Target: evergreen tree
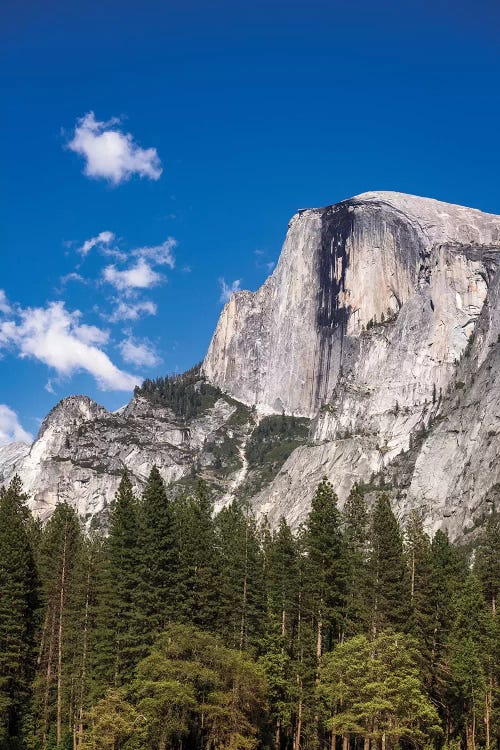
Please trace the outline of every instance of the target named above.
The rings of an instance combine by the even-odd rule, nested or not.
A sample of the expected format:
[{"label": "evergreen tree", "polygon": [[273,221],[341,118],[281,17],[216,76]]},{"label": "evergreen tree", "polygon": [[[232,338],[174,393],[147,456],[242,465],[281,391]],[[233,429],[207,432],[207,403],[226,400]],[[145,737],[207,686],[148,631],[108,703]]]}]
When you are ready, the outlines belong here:
[{"label": "evergreen tree", "polygon": [[451,543],[446,532],[438,530],[432,540],[430,549],[431,565],[432,613],[432,639],[427,656],[428,662],[428,685],[429,693],[433,701],[438,708],[446,729],[446,736],[450,738],[450,709],[448,701],[450,677],[449,666],[448,640],[454,617],[453,603],[457,592],[460,588],[467,573],[465,554]]},{"label": "evergreen tree", "polygon": [[479,535],[476,547],[475,564],[475,571],[481,583],[485,597],[491,607],[493,614],[496,614],[498,595],[500,587],[500,514],[494,511],[488,517],[484,526]]},{"label": "evergreen tree", "polygon": [[419,746],[441,734],[436,710],[427,697],[420,676],[413,641],[402,633],[380,632],[371,642],[365,635],[359,635],[340,644],[334,651],[323,658],[319,694],[326,702],[329,718],[327,722],[334,734],[342,734],[344,739],[343,746],[348,748],[351,739],[363,738],[365,747],[370,747],[370,741],[374,742],[376,747],[397,747],[400,740]]},{"label": "evergreen tree", "polygon": [[179,548],[178,602],[177,618],[206,629],[215,629],[218,613],[219,571],[219,561],[217,551],[215,525],[213,517],[213,505],[206,487],[200,480],[194,494],[177,500],[174,507],[176,537]]},{"label": "evergreen tree", "polygon": [[430,684],[432,679],[432,649],[434,634],[434,608],[432,578],[432,567],[431,542],[424,530],[422,514],[412,511],[409,516],[406,526],[406,542],[405,549],[408,565],[410,584],[410,610],[407,630],[415,637],[421,657],[427,683]]},{"label": "evergreen tree", "polygon": [[369,519],[365,500],[357,485],[354,485],[345,503],[343,511],[344,521],[344,546],[347,564],[347,583],[345,629],[346,635],[351,636],[359,633],[368,631],[370,624],[369,593],[370,584],[369,579],[369,559],[368,555]]},{"label": "evergreen tree", "polygon": [[8,488],[0,493],[0,746],[14,747],[15,740],[21,741],[26,730],[26,723],[30,700],[30,690],[36,660],[35,641],[38,607],[38,579],[29,535],[30,517],[20,479],[16,475]]},{"label": "evergreen tree", "polygon": [[138,504],[128,474],[124,472],[111,508],[109,535],[101,555],[102,567],[98,574],[99,584],[99,603],[96,611],[97,627],[95,652],[96,660],[96,675],[105,684],[121,685],[132,677],[133,670],[143,652],[143,645],[141,641],[140,602],[142,594],[140,574],[140,562]]},{"label": "evergreen tree", "polygon": [[310,741],[314,747],[318,747],[323,735],[319,713],[311,683],[311,679],[314,665],[314,681],[317,685],[319,678],[319,660],[324,651],[329,651],[343,638],[347,576],[347,564],[341,528],[341,516],[337,506],[337,498],[331,484],[325,477],[320,483],[312,500],[310,510],[303,534],[305,583],[307,592],[306,600],[315,639],[315,649],[303,660],[304,674],[304,682],[307,687],[304,704],[306,711],[304,729],[310,731]]},{"label": "evergreen tree", "polygon": [[175,618],[178,594],[179,552],[175,534],[175,524],[172,506],[166,492],[165,485],[157,467],[153,466],[147,481],[140,506],[140,554],[142,625],[142,646],[150,645],[161,631]]},{"label": "evergreen tree", "polygon": [[407,624],[409,612],[409,595],[407,571],[403,552],[402,535],[397,521],[392,511],[389,498],[385,493],[378,497],[372,514],[370,567],[371,585],[370,603],[371,607],[371,624],[372,632],[375,636],[381,629],[389,627],[396,629],[403,629]]},{"label": "evergreen tree", "polygon": [[298,599],[299,587],[299,564],[297,543],[285,519],[281,517],[278,529],[265,545],[267,549],[267,577],[268,614],[265,634],[262,645],[264,653],[261,660],[267,675],[270,707],[270,718],[273,728],[275,746],[279,748],[283,742],[289,745],[293,735],[294,715],[297,703],[297,685],[296,678],[298,667],[294,650],[294,638],[297,632]]},{"label": "evergreen tree", "polygon": [[492,629],[490,622],[491,614],[482,595],[480,581],[471,573],[466,579],[455,601],[455,617],[449,640],[449,666],[451,674],[451,701],[452,715],[455,724],[462,728],[467,750],[474,750],[481,721],[484,717],[487,704],[487,695],[488,635]]},{"label": "evergreen tree", "polygon": [[344,627],[343,619],[346,594],[347,565],[341,529],[341,516],[337,506],[337,498],[330,482],[325,477],[319,485],[313,498],[305,529],[304,540],[306,556],[306,568],[307,584],[312,616],[316,626],[317,643],[316,648],[317,658],[321,656],[325,647],[329,651],[336,642],[340,640]]},{"label": "evergreen tree", "polygon": [[224,635],[225,641],[230,647],[244,649],[257,647],[264,628],[266,606],[264,580],[264,561],[259,542],[255,521],[237,502],[220,511],[216,519],[216,527],[220,558],[220,608],[217,629]]},{"label": "evergreen tree", "polygon": [[80,634],[75,628],[73,603],[77,578],[75,574],[77,561],[81,551],[82,537],[78,519],[74,510],[67,503],[60,503],[56,507],[43,532],[39,552],[40,572],[44,602],[44,615],[35,686],[35,736],[44,749],[48,744],[60,747],[67,733],[72,732],[72,720],[74,713],[74,678],[72,668]]}]

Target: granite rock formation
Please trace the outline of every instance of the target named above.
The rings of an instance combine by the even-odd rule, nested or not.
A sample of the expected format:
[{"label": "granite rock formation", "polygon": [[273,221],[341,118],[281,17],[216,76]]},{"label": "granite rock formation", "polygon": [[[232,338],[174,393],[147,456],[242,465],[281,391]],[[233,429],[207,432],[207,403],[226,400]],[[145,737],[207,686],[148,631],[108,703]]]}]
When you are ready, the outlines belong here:
[{"label": "granite rock formation", "polygon": [[[227,502],[250,486],[260,488],[251,503],[275,524],[282,514],[295,525],[305,517],[315,484],[327,474],[343,500],[356,480],[368,491],[383,480],[402,518],[413,506],[423,509],[430,530],[445,525],[454,537],[460,537],[483,517],[500,492],[500,398],[500,217],[429,199],[388,192],[366,193],[327,208],[299,211],[292,219],[277,267],[260,290],[236,292],[222,312],[201,371],[218,395],[208,409],[186,423],[169,410],[138,395],[120,412],[111,414],[84,396],[64,400],[48,415],[33,446],[15,444],[0,449],[0,479],[7,481],[14,471],[20,472],[37,511],[45,518],[59,499],[72,501],[87,522],[103,513],[126,465],[139,488],[154,462],[171,485],[197,474],[209,475],[220,502]],[[247,483],[246,445],[262,416],[275,413],[311,419],[308,441],[295,449],[266,485]]]}]

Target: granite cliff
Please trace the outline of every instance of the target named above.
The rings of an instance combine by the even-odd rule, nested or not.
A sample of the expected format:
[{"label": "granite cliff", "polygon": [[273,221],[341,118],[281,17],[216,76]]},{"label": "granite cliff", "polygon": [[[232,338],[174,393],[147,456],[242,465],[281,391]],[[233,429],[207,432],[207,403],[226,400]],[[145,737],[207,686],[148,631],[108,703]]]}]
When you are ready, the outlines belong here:
[{"label": "granite cliff", "polygon": [[[221,503],[243,495],[275,524],[282,513],[295,525],[304,518],[314,486],[326,473],[343,500],[356,480],[369,493],[382,481],[402,517],[414,506],[424,510],[429,528],[448,527],[453,536],[461,536],[483,517],[499,493],[500,375],[500,217],[428,199],[388,192],[365,193],[327,208],[300,211],[292,218],[277,268],[257,292],[236,292],[223,310],[201,370],[191,384],[209,393],[198,412],[184,419],[146,392],[138,392],[126,407],[113,415],[83,396],[64,400],[48,415],[33,446],[16,444],[0,449],[0,479],[6,480],[18,470],[38,512],[46,517],[57,500],[70,500],[89,523],[106,509],[125,465],[139,488],[154,461],[168,483],[177,486],[201,474],[209,481]],[[270,414],[294,416],[293,428],[277,426]],[[254,450],[259,440],[271,446],[267,453]]]}]

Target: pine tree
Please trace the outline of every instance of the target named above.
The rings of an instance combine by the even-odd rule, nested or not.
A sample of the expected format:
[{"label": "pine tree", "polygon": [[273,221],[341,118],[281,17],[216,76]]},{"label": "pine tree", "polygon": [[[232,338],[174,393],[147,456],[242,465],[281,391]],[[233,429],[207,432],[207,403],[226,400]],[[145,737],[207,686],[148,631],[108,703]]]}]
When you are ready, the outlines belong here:
[{"label": "pine tree", "polygon": [[313,498],[305,529],[304,540],[306,555],[306,575],[312,616],[316,626],[317,639],[316,654],[319,659],[324,649],[329,650],[341,639],[344,628],[344,620],[347,574],[347,565],[341,528],[341,516],[337,506],[337,498],[330,482],[325,477],[319,485]]},{"label": "pine tree", "polygon": [[432,578],[431,542],[424,530],[422,515],[416,512],[411,512],[406,525],[406,539],[405,550],[408,564],[410,583],[410,610],[407,630],[414,636],[418,645],[425,672],[427,684],[431,682],[432,665],[431,665],[434,628],[434,608]]},{"label": "pine tree", "polygon": [[[343,638],[346,597],[347,573],[347,564],[341,527],[341,515],[337,506],[337,497],[330,482],[325,477],[319,484],[311,503],[311,509],[305,526],[303,538],[305,554],[304,565],[307,594],[306,599],[315,635],[315,652],[304,660],[304,666],[314,667],[316,686],[319,681],[319,661],[323,653],[331,650]],[[318,708],[311,690],[305,705],[313,713],[308,722],[311,735],[310,741],[314,747],[318,747],[322,739],[322,729]],[[306,681],[312,687],[310,680],[312,669],[305,673]]]},{"label": "pine tree", "polygon": [[297,543],[290,528],[283,517],[281,518],[278,529],[269,540],[266,532],[267,566],[267,582],[268,612],[266,630],[263,642],[263,654],[261,661],[265,669],[268,680],[270,707],[270,718],[274,728],[275,747],[279,748],[283,742],[288,745],[292,740],[293,718],[297,703],[297,685],[296,678],[298,667],[294,650],[294,641],[297,631],[299,580],[299,564]]},{"label": "pine tree", "polygon": [[72,698],[71,702],[73,713],[70,723],[73,729],[73,750],[82,750],[84,738],[84,730],[86,726],[89,712],[97,696],[103,693],[102,675],[97,668],[100,641],[97,637],[98,631],[96,616],[98,609],[98,598],[100,591],[100,577],[105,565],[105,557],[104,553],[105,539],[101,533],[94,532],[83,539],[76,561],[74,574],[75,582],[70,593],[69,610],[69,629],[75,638],[72,650]]},{"label": "pine tree", "polygon": [[153,466],[147,481],[140,506],[140,553],[142,640],[143,646],[150,645],[160,632],[164,630],[169,622],[175,619],[178,595],[177,591],[179,568],[179,552],[175,534],[175,524],[172,506],[166,492],[165,485],[157,467]]},{"label": "pine tree", "polygon": [[29,536],[30,517],[20,479],[16,475],[8,488],[0,493],[0,742],[13,747],[16,737],[20,743],[26,730],[25,726],[30,702],[30,688],[36,661],[35,640],[38,609],[38,581],[33,552]]},{"label": "pine tree", "polygon": [[451,543],[446,532],[438,530],[432,540],[430,552],[431,558],[432,620],[432,641],[428,658],[428,666],[429,672],[428,689],[433,702],[437,705],[446,729],[446,737],[450,737],[450,708],[448,703],[450,675],[449,668],[448,640],[454,617],[453,601],[464,580],[467,573],[467,567],[464,553]]},{"label": "pine tree", "polygon": [[385,493],[378,497],[372,514],[371,535],[370,573],[371,579],[371,627],[374,635],[384,628],[404,629],[408,621],[409,607],[409,595],[407,571],[403,552],[402,535],[397,521],[392,511],[389,498]]},{"label": "pine tree", "polygon": [[291,637],[295,626],[299,577],[297,544],[292,532],[285,519],[281,517],[277,531],[273,535],[269,551],[267,578],[268,582],[268,604],[271,615],[279,624],[281,636],[287,640]]},{"label": "pine tree", "polygon": [[344,523],[344,546],[347,563],[347,582],[345,628],[346,635],[351,636],[369,630],[370,622],[369,597],[369,560],[368,553],[369,519],[365,500],[357,485],[354,485],[345,503],[343,511]]},{"label": "pine tree", "polygon": [[134,668],[143,653],[143,646],[141,642],[141,619],[140,615],[142,591],[140,573],[140,550],[138,504],[128,475],[125,471],[111,506],[109,534],[98,553],[101,559],[100,568],[97,572],[96,606],[94,616],[96,623],[94,655],[96,680],[103,685],[110,684],[119,686],[131,679]]},{"label": "pine tree", "polygon": [[475,572],[481,582],[485,598],[490,604],[493,614],[496,614],[498,595],[500,587],[500,514],[494,511],[488,517],[482,530],[479,535],[476,547],[475,564]]},{"label": "pine tree", "polygon": [[265,611],[264,562],[255,522],[252,516],[236,502],[220,511],[216,519],[216,527],[220,558],[220,614],[217,629],[224,635],[225,641],[230,647],[244,649],[257,647],[262,634],[265,621]]},{"label": "pine tree", "polygon": [[179,548],[178,602],[177,617],[188,623],[210,630],[215,628],[218,613],[219,569],[219,562],[216,545],[215,524],[213,518],[213,505],[206,487],[203,482],[198,482],[195,494],[178,499],[174,505],[176,537]]},{"label": "pine tree", "polygon": [[455,600],[455,617],[449,640],[449,666],[451,673],[452,707],[455,723],[463,728],[466,750],[474,750],[481,721],[484,717],[487,704],[487,679],[488,649],[487,644],[488,634],[491,630],[490,619],[492,615],[482,595],[480,581],[471,573],[466,579]]},{"label": "pine tree", "polygon": [[344,738],[344,747],[348,748],[351,739],[364,739],[364,747],[370,747],[370,741],[383,750],[388,747],[396,747],[401,739],[413,746],[422,746],[431,739],[439,737],[440,729],[436,710],[426,695],[419,672],[413,640],[401,633],[382,632],[370,641],[364,634],[347,640],[322,659],[321,678],[319,696],[325,700],[329,716],[328,724],[334,733],[341,733]]},{"label": "pine tree", "polygon": [[35,688],[35,730],[36,736],[44,749],[50,743],[60,747],[66,733],[72,731],[74,684],[72,669],[75,647],[79,634],[74,632],[74,613],[72,605],[77,579],[75,573],[77,560],[81,552],[82,537],[78,519],[74,510],[67,503],[60,503],[56,507],[43,532],[39,552],[40,572],[44,602],[44,615]]}]

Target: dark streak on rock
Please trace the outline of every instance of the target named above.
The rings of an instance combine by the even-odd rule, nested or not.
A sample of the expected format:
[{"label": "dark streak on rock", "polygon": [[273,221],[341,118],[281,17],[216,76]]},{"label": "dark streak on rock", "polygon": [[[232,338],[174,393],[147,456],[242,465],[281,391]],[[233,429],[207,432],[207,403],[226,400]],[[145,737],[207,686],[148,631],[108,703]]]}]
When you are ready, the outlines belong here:
[{"label": "dark streak on rock", "polygon": [[[319,281],[317,320],[319,335],[319,350],[315,394],[318,407],[327,400],[331,375],[336,379],[341,362],[342,343],[350,310],[339,303],[339,293],[345,290],[345,279],[349,261],[346,248],[347,240],[353,229],[354,217],[347,202],[325,209],[322,216],[321,242],[318,271]],[[339,350],[337,372],[332,372],[332,352],[338,343]]]}]

